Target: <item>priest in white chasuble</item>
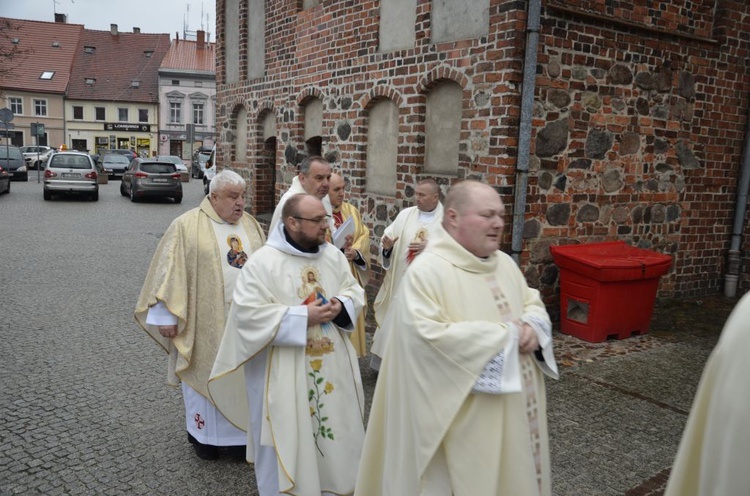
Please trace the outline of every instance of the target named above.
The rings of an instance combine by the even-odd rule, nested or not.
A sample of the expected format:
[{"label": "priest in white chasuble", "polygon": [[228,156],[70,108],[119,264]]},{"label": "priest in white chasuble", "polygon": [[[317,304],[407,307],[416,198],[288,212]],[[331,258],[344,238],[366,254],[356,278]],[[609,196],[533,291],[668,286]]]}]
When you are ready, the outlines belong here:
[{"label": "priest in white chasuble", "polygon": [[728,319],[717,344],[706,363],[668,482],[665,496],[690,496],[741,495],[750,493],[750,471],[747,466],[750,455],[750,429],[747,424],[750,417],[750,396],[747,392],[747,382],[750,375],[750,362],[747,358],[747,351],[750,347],[750,292],[737,303]]},{"label": "priest in white chasuble", "polygon": [[398,286],[408,267],[428,245],[431,233],[442,221],[443,213],[443,206],[440,202],[440,193],[439,186],[433,178],[420,180],[415,189],[416,205],[400,212],[394,221],[384,231],[378,256],[378,261],[385,270],[385,276],[373,304],[373,308],[378,328],[373,337],[371,367],[378,371],[389,334],[397,331],[384,324],[384,320]]},{"label": "priest in white chasuble", "polygon": [[[319,156],[308,156],[299,165],[299,173],[295,176],[289,189],[281,197],[279,202],[275,208],[270,225],[269,233],[275,230],[277,224],[281,219],[281,214],[285,203],[293,195],[305,193],[315,196],[321,200],[328,215],[332,215],[332,207],[328,196],[332,171],[330,164],[323,158]],[[329,228],[333,227],[331,222]]]},{"label": "priest in white chasuble", "polygon": [[188,438],[200,459],[216,459],[219,455],[219,446],[242,446],[237,451],[242,454],[246,440],[245,433],[228,422],[216,409],[208,397],[207,382],[224,330],[225,322],[236,280],[249,256],[264,245],[265,237],[261,228],[254,218],[245,212],[246,181],[238,174],[225,169],[212,180],[209,194],[198,207],[175,219],[163,236],[155,252],[135,309],[135,319],[170,356],[168,363],[169,382],[174,385],[181,384],[186,411]]},{"label": "priest in white chasuble", "polygon": [[551,490],[544,374],[557,378],[557,368],[553,353],[550,320],[537,290],[530,288],[513,260],[498,249],[504,225],[504,207],[498,194],[490,186],[474,181],[464,181],[452,187],[446,196],[443,223],[431,233],[430,243],[405,274],[385,322],[394,329],[387,343],[372,405],[355,494],[359,496],[465,496],[550,495]]},{"label": "priest in white chasuble", "polygon": [[248,460],[253,462],[260,496],[294,494],[299,496],[352,495],[364,436],[364,397],[356,353],[348,336],[364,305],[364,291],[353,277],[344,253],[324,241],[329,218],[322,203],[317,197],[301,194],[290,197],[284,205],[282,219],[271,233],[267,244],[250,257],[238,280],[224,336],[209,382],[209,392],[216,405],[229,420],[248,431]]},{"label": "priest in white chasuble", "polygon": [[[330,201],[333,209],[333,215],[334,233],[344,226],[343,230],[347,228],[345,223],[349,222],[353,223],[352,235],[346,237],[347,243],[341,248],[349,263],[351,272],[362,288],[365,288],[369,280],[370,260],[370,231],[363,221],[360,213],[356,207],[349,203],[344,201],[345,195],[345,181],[341,175],[335,173],[331,175],[329,194]],[[366,307],[360,314],[357,320],[355,330],[349,335],[359,357],[366,356],[366,327],[365,323]]]}]

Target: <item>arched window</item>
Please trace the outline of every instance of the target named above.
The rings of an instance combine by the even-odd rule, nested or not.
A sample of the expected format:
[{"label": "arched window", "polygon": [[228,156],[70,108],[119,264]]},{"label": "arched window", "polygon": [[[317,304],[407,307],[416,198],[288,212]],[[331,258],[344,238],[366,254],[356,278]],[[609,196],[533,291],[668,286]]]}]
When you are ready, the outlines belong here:
[{"label": "arched window", "polygon": [[395,196],[396,192],[398,149],[399,111],[398,107],[391,99],[380,99],[370,107],[368,117],[367,148],[366,188],[368,192],[390,196]]},{"label": "arched window", "polygon": [[425,128],[425,148],[424,171],[439,174],[457,174],[462,113],[462,86],[452,81],[443,81],[434,87],[427,96],[426,103]]}]

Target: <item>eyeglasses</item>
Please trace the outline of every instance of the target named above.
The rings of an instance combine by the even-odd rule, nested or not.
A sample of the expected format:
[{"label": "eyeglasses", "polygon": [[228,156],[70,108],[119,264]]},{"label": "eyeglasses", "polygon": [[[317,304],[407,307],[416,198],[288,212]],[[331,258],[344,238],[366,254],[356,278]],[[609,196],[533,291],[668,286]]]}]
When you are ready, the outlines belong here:
[{"label": "eyeglasses", "polygon": [[306,218],[297,216],[293,216],[295,219],[307,221],[319,224],[326,224],[330,221],[330,216],[326,215],[326,216],[315,218]]}]

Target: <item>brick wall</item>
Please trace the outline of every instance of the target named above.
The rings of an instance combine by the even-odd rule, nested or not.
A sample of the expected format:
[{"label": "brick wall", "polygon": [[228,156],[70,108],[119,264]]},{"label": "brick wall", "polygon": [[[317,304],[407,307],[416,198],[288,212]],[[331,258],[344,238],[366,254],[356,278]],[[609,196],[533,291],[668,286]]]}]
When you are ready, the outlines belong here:
[{"label": "brick wall", "polygon": [[[524,236],[523,268],[530,282],[541,289],[548,304],[556,302],[557,271],[549,255],[549,245],[619,239],[675,256],[674,269],[661,280],[661,296],[710,294],[720,290],[731,227],[750,91],[749,57],[750,7],[739,1],[726,1],[716,11],[708,0],[566,2],[549,0],[543,9],[538,58],[533,128],[533,145]],[[297,0],[271,1],[266,7],[266,77],[246,80],[246,47],[240,47],[240,83],[224,84],[223,33],[225,0],[217,0],[217,61],[219,152],[222,163],[247,170],[260,184],[268,178],[267,164],[276,161],[276,199],[289,185],[304,149],[304,101],[313,95],[323,102],[323,155],[350,180],[350,201],[359,206],[376,239],[400,210],[413,204],[413,185],[423,174],[425,102],[429,90],[445,78],[457,82],[463,88],[463,110],[458,175],[436,178],[444,187],[463,178],[480,179],[496,187],[507,205],[513,205],[525,33],[526,1],[490,0],[488,36],[439,44],[430,44],[430,0],[418,0],[415,48],[387,53],[378,53],[379,1],[326,1],[305,11]],[[368,105],[381,98],[389,98],[400,107],[396,197],[385,197],[365,192]],[[248,110],[248,136],[239,140],[248,150],[248,163],[233,163],[237,112],[242,106]],[[272,111],[277,124],[275,159],[264,150],[261,120]],[[256,213],[268,207],[259,185],[249,193]],[[742,287],[750,287],[750,260],[744,256]],[[247,40],[244,5],[240,10],[240,40]],[[509,228],[502,247],[510,248]],[[381,272],[375,267],[375,285]]]}]

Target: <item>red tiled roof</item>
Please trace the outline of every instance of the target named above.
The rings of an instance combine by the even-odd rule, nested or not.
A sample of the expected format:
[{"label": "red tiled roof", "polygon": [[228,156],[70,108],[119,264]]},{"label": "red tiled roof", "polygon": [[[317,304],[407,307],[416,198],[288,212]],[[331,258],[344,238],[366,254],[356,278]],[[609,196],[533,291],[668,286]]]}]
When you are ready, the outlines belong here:
[{"label": "red tiled roof", "polygon": [[[109,31],[98,31],[84,29],[79,42],[67,94],[68,99],[131,102],[158,103],[158,69],[169,47],[170,41],[168,34],[128,33],[113,34]],[[93,53],[86,53],[86,47],[93,47]],[[95,79],[94,84],[87,84],[86,79]],[[137,88],[132,85],[132,81],[140,81]],[[147,56],[146,52],[151,52],[151,57]]]},{"label": "red tiled roof", "polygon": [[[84,29],[83,25],[1,18],[3,36],[0,36],[0,51],[6,53],[14,47],[23,52],[16,62],[8,62],[4,60],[3,64],[11,67],[10,73],[4,76],[0,75],[0,88],[63,94],[68,84],[73,60],[78,44],[79,38]],[[52,79],[40,79],[41,74],[46,71],[55,71]],[[18,45],[12,43],[12,39],[18,39]]]},{"label": "red tiled roof", "polygon": [[160,69],[172,69],[197,71],[215,73],[215,44],[211,43],[204,43],[202,48],[198,48],[198,42],[191,40],[180,40],[176,39],[171,42],[170,49],[161,64]]}]

